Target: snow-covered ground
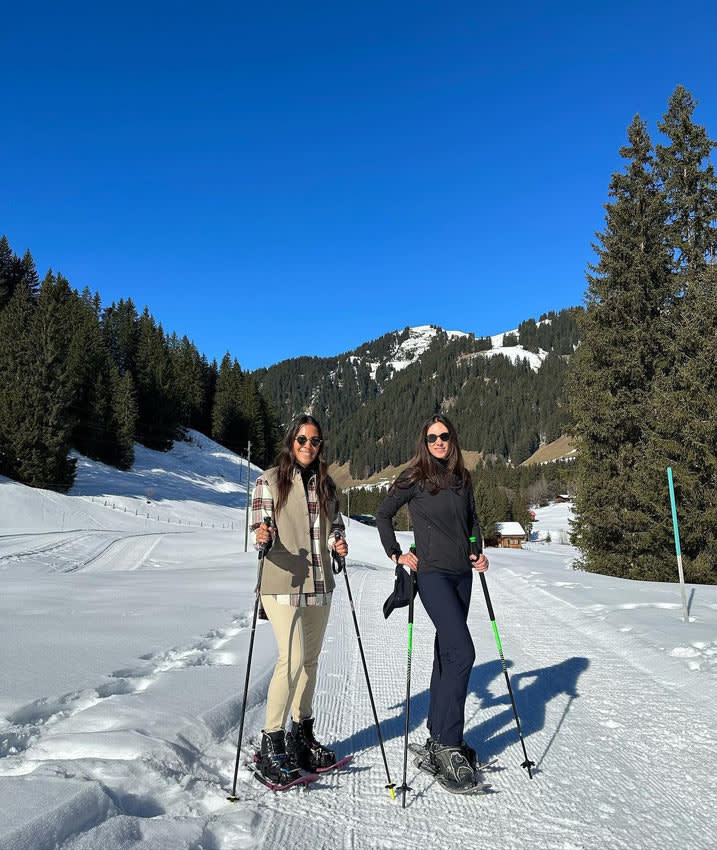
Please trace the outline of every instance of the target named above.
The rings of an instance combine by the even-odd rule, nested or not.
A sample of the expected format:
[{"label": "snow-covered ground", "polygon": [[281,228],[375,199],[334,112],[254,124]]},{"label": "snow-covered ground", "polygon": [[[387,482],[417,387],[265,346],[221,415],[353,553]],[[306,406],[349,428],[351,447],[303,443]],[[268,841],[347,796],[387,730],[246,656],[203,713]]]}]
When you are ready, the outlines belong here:
[{"label": "snow-covered ground", "polygon": [[570,520],[572,516],[572,505],[567,502],[558,502],[536,510],[536,517],[532,527],[531,536],[531,541],[536,541],[565,544],[569,543],[570,529]]},{"label": "snow-covered ground", "polygon": [[[497,757],[496,768],[484,774],[492,793],[470,799],[450,795],[409,763],[407,808],[389,798],[344,582],[340,578],[320,667],[315,709],[318,736],[355,760],[350,767],[303,790],[274,795],[240,768],[236,804],[229,804],[253,600],[256,554],[244,551],[245,465],[203,436],[164,455],[140,449],[134,471],[122,474],[82,458],[72,496],[32,490],[0,478],[0,673],[0,850],[238,850],[242,848],[455,848],[625,850],[639,848],[712,848],[717,806],[715,755],[717,748],[717,587],[688,587],[690,622],[683,623],[678,586],[627,581],[573,571],[574,549],[557,541],[567,528],[568,505],[539,509],[537,528],[551,529],[551,543],[532,542],[523,551],[489,550],[488,583],[535,778],[528,778],[480,585],[476,580],[470,617],[477,653],[467,705],[467,737],[482,759]],[[392,569],[379,548],[377,530],[351,522],[349,576],[393,782],[401,783],[407,622],[401,610],[385,621],[380,608],[392,585]],[[258,624],[244,747],[245,759],[261,728],[275,648],[269,624]],[[433,639],[430,623],[418,604],[414,632],[411,739],[423,740]]]}]

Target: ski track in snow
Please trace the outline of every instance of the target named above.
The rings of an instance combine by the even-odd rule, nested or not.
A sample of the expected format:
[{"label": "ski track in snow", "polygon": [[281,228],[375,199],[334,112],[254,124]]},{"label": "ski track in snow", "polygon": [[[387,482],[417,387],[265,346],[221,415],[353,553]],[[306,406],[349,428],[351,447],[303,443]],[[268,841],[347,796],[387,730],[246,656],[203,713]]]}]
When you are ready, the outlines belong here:
[{"label": "ski track in snow", "polygon": [[0,556],[0,570],[4,562],[16,562],[31,558],[34,567],[40,567],[49,572],[74,572],[88,568],[107,570],[115,563],[119,570],[133,569],[141,566],[162,537],[168,534],[186,534],[192,532],[182,531],[156,531],[131,534],[121,531],[85,529],[66,532],[55,532],[50,534],[59,538],[39,545],[32,545],[33,535],[13,535],[9,541],[0,539],[0,550],[10,549]]}]

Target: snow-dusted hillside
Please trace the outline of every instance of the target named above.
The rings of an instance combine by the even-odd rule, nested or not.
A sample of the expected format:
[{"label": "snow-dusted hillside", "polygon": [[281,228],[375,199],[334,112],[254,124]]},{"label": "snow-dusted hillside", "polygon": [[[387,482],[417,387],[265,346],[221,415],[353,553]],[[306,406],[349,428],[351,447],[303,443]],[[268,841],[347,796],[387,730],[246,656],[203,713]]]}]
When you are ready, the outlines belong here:
[{"label": "snow-dusted hillside", "polygon": [[[428,349],[442,330],[432,325],[423,325],[408,328],[408,339],[395,345],[394,350],[390,358],[383,360],[369,362],[372,378],[376,378],[376,372],[380,366],[388,366],[395,372],[400,371],[418,360]],[[514,362],[525,360],[534,371],[538,371],[548,352],[541,349],[536,353],[529,351],[520,345],[504,345],[504,337],[511,334],[519,338],[518,328],[491,336],[492,349],[466,356],[481,356],[486,357],[502,355]],[[444,331],[449,340],[471,335],[465,331]],[[353,360],[360,359],[354,356]]]},{"label": "snow-dusted hillside", "polygon": [[503,355],[514,363],[520,361],[526,361],[534,371],[538,371],[548,353],[541,349],[536,353],[528,350],[518,343],[517,345],[509,346],[504,345],[504,337],[507,335],[514,335],[519,339],[519,333],[517,328],[491,337],[492,349],[482,352],[478,355],[488,357],[498,355]]},{"label": "snow-dusted hillside", "polygon": [[[537,511],[538,526],[551,530],[552,543],[533,543],[518,551],[490,549],[488,581],[529,756],[536,764],[533,780],[527,777],[480,584],[476,581],[469,620],[477,650],[466,711],[466,737],[483,758],[498,758],[484,778],[493,785],[489,795],[467,798],[451,796],[409,762],[407,808],[389,798],[343,578],[339,580],[320,667],[315,707],[318,735],[355,760],[344,773],[327,775],[307,790],[272,794],[240,767],[235,806],[225,800],[231,787],[256,575],[256,554],[244,551],[245,466],[201,435],[165,454],[141,450],[131,473],[120,473],[81,459],[73,495],[63,496],[0,479],[0,795],[0,850],[238,850],[242,848],[317,850],[473,846],[505,850],[710,849],[717,806],[713,764],[717,740],[717,587],[689,587],[690,623],[683,623],[677,586],[633,582],[573,571],[574,549],[556,542],[569,517],[565,504]],[[392,585],[393,569],[380,548],[376,529],[353,522],[349,529],[349,576],[393,782],[401,784],[406,660],[406,613],[384,619],[380,608]],[[263,722],[267,684],[276,654],[270,624],[258,624],[242,760],[249,758]],[[411,739],[424,739],[434,631],[419,603],[413,637]]]},{"label": "snow-dusted hillside", "polygon": [[[428,349],[435,340],[440,330],[437,326],[427,325],[422,325],[408,328],[408,338],[400,342],[397,340],[389,357],[384,360],[369,362],[371,377],[375,379],[378,368],[383,365],[395,372],[399,372],[418,360]],[[449,340],[455,338],[468,336],[468,334],[461,331],[444,331]]]}]

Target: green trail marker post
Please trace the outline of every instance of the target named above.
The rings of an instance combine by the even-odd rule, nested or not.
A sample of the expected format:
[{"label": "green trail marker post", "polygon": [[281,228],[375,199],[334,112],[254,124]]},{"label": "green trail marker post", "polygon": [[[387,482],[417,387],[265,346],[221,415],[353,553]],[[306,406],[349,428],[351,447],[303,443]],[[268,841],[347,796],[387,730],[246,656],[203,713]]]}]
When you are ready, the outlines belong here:
[{"label": "green trail marker post", "polygon": [[677,560],[682,602],[684,623],[689,621],[687,606],[684,576],[678,526],[672,469],[671,467],[667,467],[667,472],[673,524]]}]

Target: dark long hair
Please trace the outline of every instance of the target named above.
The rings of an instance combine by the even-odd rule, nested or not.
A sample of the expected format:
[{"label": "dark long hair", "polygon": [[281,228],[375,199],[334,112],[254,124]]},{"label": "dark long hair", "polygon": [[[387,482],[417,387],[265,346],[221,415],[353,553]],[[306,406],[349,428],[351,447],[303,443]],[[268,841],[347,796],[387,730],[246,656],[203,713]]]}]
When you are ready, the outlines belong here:
[{"label": "dark long hair", "polygon": [[328,466],[322,454],[324,446],[322,429],[319,423],[313,416],[307,414],[299,417],[289,425],[285,433],[283,444],[276,461],[278,469],[277,479],[278,491],[275,503],[275,510],[277,515],[287,502],[297,464],[294,452],[294,440],[303,425],[313,425],[317,430],[322,441],[313,465],[316,467],[317,485],[317,492],[321,513],[328,519],[334,519],[328,516],[328,504],[336,495],[335,485],[328,474]]},{"label": "dark long hair", "polygon": [[[465,467],[455,427],[447,417],[441,414],[436,414],[423,423],[418,437],[415,455],[411,458],[407,472],[394,482],[394,486],[408,486],[415,482],[428,487],[431,494],[435,495],[439,490],[448,486],[462,488],[471,484],[471,477]],[[435,423],[440,423],[446,428],[450,436],[449,443],[450,449],[446,459],[445,467],[435,459],[428,449],[427,438],[428,429]]]}]

